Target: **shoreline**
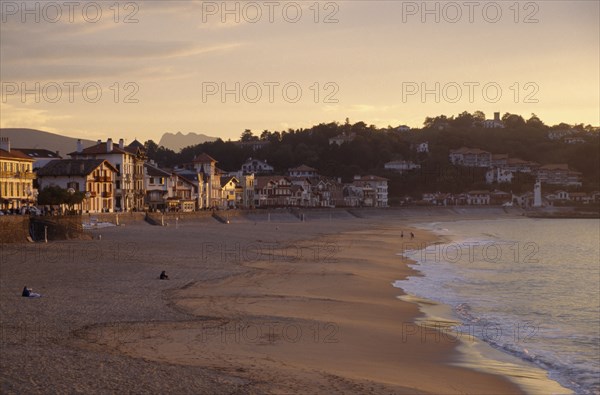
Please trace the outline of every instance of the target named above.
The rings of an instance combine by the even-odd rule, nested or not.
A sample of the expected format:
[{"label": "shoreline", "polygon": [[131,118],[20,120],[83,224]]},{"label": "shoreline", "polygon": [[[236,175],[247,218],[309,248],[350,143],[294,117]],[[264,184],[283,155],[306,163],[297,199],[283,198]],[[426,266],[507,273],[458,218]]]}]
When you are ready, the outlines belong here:
[{"label": "shoreline", "polygon": [[[416,321],[421,325],[427,326],[433,323],[438,328],[443,328],[447,336],[455,337],[460,343],[458,349],[461,355],[458,365],[484,372],[501,375],[508,378],[527,393],[575,394],[574,390],[566,387],[551,377],[552,372],[507,351],[493,345],[476,335],[477,331],[472,329],[468,332],[459,332],[453,328],[466,324],[456,315],[450,305],[408,293],[400,299],[416,303],[424,316]],[[448,245],[461,241],[454,236],[444,234],[431,228],[432,222],[413,223],[417,228],[432,232],[439,237],[440,242],[435,244]],[[406,250],[402,255],[410,261],[409,265],[422,276],[427,276],[419,270],[419,260],[406,257]],[[436,225],[455,222],[446,220],[435,221]],[[422,260],[425,248],[420,249]],[[401,284],[394,285],[404,291]]]},{"label": "shoreline", "polygon": [[[390,285],[402,275],[416,274],[404,263],[395,262],[398,222],[372,218],[366,221],[346,221],[316,221],[309,223],[234,224],[229,226],[186,223],[181,225],[175,241],[173,229],[138,225],[102,230],[103,242],[110,246],[110,253],[96,260],[97,268],[90,267],[65,282],[83,281],[89,291],[80,302],[69,302],[86,310],[84,319],[67,316],[67,329],[47,334],[62,347],[90,358],[136,361],[156,371],[178,366],[199,372],[207,379],[194,387],[218,393],[227,388],[249,393],[275,393],[300,387],[316,393],[329,390],[353,393],[392,391],[404,393],[520,393],[519,389],[504,378],[449,364],[459,355],[455,344],[439,344],[408,338],[398,344],[398,337],[421,315],[416,304],[398,301],[398,289]],[[32,302],[6,298],[11,280],[33,272],[20,273],[19,269],[3,263],[2,294],[2,326],[19,325],[20,318],[9,316],[11,308],[7,303]],[[46,308],[38,311],[41,324],[50,328],[48,314],[56,313],[51,296],[61,287],[57,283],[40,289]],[[33,389],[31,384],[19,387],[11,367],[2,376],[3,388]],[[173,280],[165,283],[148,278],[146,272],[156,270],[167,267]],[[60,257],[49,264],[66,275],[77,259],[65,263]],[[4,342],[12,351],[31,352],[26,342]],[[122,275],[123,279],[104,284],[99,276],[107,271]],[[157,287],[163,290],[144,304],[135,297],[136,292],[156,294]],[[1,365],[10,367],[21,353],[8,352]],[[62,242],[90,250],[96,241]],[[216,250],[229,231],[231,235],[225,251]],[[200,252],[194,242],[201,235],[207,243]],[[89,362],[79,370],[97,371],[97,363]],[[139,243],[135,253],[123,253],[128,244]],[[378,247],[382,232],[386,233],[386,250]],[[164,247],[173,243],[186,245],[178,251]],[[428,235],[417,229],[417,241],[425,241]],[[235,251],[235,242],[255,247]],[[237,255],[247,262],[229,262],[227,257]],[[36,281],[41,282],[49,273],[38,273]],[[20,315],[27,314],[30,306],[21,306]],[[115,307],[115,311],[106,310],[102,303]],[[173,374],[178,381],[185,379],[179,374]],[[123,254],[115,260],[115,249]],[[66,297],[72,289],[68,288],[62,291]],[[109,301],[102,301],[102,291]],[[287,381],[296,385],[286,388]],[[396,218],[405,223],[408,218]]]}]

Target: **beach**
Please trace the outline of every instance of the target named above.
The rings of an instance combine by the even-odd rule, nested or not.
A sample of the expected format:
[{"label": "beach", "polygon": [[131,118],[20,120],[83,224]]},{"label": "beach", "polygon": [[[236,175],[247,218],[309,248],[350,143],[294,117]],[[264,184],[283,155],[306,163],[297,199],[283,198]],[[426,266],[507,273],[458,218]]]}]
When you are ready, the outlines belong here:
[{"label": "beach", "polygon": [[[418,275],[398,253],[405,248],[443,242],[441,236],[410,226],[424,218],[387,212],[358,218],[308,217],[305,223],[298,221],[233,218],[228,225],[213,221],[183,221],[163,227],[140,222],[93,231],[94,239],[38,244],[3,245],[0,278],[2,344],[0,380],[2,393],[87,392],[143,392],[315,394],[327,393],[462,394],[517,394],[525,392],[508,377],[459,365],[461,343],[437,330],[414,324],[423,314],[417,304],[399,298],[404,292],[392,284],[409,275]],[[21,298],[20,293],[25,284],[44,296],[38,299]],[[171,279],[157,279],[163,269]],[[427,214],[428,221],[441,213]],[[472,216],[490,214],[482,211]]]}]

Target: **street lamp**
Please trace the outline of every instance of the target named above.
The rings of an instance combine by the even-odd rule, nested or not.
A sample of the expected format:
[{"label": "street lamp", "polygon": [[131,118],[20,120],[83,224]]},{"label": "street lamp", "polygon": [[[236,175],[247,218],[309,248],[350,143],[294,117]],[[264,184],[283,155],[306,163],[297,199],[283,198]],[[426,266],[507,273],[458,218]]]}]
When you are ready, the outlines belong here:
[{"label": "street lamp", "polygon": [[[68,188],[67,191],[70,196],[70,201],[72,201],[71,199],[75,192],[75,189],[71,187],[72,188]],[[72,203],[70,206],[73,207]]]},{"label": "street lamp", "polygon": [[88,214],[90,210],[90,205],[89,200],[91,196],[91,192],[89,191],[88,190],[85,194],[86,202],[86,210]]}]

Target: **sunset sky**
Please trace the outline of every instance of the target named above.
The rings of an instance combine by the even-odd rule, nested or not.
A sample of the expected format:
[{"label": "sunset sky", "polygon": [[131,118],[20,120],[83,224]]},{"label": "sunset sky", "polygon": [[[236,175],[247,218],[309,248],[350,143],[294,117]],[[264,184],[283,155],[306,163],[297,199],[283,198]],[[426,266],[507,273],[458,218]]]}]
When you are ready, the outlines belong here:
[{"label": "sunset sky", "polygon": [[[222,2],[180,1],[157,1],[107,2],[81,2],[70,10],[64,2],[28,2],[26,12],[21,2],[2,1],[1,20],[0,78],[2,83],[1,127],[27,127],[88,139],[120,138],[158,141],[164,132],[195,132],[235,140],[246,127],[255,131],[308,127],[323,122],[363,121],[380,127],[404,125],[421,127],[425,116],[482,110],[491,118],[494,111],[522,114],[527,119],[533,112],[549,125],[561,122],[600,125],[599,1],[477,2],[428,2],[424,11],[424,2],[380,1],[227,2],[227,14]],[[236,83],[239,83],[239,103],[235,102]],[[423,98],[420,92],[423,86],[431,91]],[[232,91],[222,98],[222,86]],[[436,103],[436,82],[440,88]],[[99,87],[103,96],[95,97]]]}]

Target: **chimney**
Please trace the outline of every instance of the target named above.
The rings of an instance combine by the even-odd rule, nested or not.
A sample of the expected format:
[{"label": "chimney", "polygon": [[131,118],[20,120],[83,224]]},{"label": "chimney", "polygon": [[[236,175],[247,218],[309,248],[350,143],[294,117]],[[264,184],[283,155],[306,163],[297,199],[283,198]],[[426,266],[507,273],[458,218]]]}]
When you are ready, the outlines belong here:
[{"label": "chimney", "polygon": [[77,153],[82,153],[83,149],[83,145],[81,139],[78,139],[77,142]]},{"label": "chimney", "polygon": [[97,141],[98,146],[99,145],[103,143],[102,142],[99,138]]},{"label": "chimney", "polygon": [[10,152],[11,150],[9,137],[1,137],[0,140],[0,149]]},{"label": "chimney", "polygon": [[112,138],[109,138],[106,143],[106,149],[107,153],[109,153],[113,151],[113,143]]},{"label": "chimney", "polygon": [[120,149],[124,149],[124,139],[120,138],[122,139],[119,139],[119,147]]},{"label": "chimney", "polygon": [[494,112],[494,120],[496,121],[500,121],[500,112]]}]

